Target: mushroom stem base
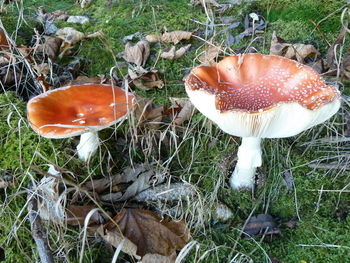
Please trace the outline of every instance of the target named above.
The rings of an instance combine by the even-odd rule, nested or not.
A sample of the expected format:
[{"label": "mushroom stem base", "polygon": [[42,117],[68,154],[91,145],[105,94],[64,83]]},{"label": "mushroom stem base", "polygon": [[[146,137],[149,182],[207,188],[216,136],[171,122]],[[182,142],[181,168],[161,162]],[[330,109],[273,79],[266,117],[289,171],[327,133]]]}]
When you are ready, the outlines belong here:
[{"label": "mushroom stem base", "polygon": [[230,184],[233,189],[247,188],[251,189],[254,187],[255,173],[257,167],[261,166],[262,162],[261,153],[261,138],[249,137],[243,137],[241,145],[238,149],[237,155],[238,159],[236,166],[230,179]]},{"label": "mushroom stem base", "polygon": [[79,159],[80,159],[85,162],[88,162],[91,157],[97,150],[100,144],[100,143],[97,132],[88,132],[81,135],[79,144],[77,146],[78,155]]}]

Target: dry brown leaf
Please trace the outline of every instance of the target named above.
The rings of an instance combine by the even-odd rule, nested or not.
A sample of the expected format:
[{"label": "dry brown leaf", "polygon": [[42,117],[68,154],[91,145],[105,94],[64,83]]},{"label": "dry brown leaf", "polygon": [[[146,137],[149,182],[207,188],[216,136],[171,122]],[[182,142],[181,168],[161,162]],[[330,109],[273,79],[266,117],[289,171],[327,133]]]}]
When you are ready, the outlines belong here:
[{"label": "dry brown leaf", "polygon": [[316,72],[320,74],[326,71],[328,68],[325,64],[323,60],[321,59],[318,60],[313,62],[313,61],[305,64],[310,67],[316,71]]},{"label": "dry brown leaf", "polygon": [[157,254],[146,254],[146,255],[142,257],[142,263],[175,263],[177,256],[177,255],[175,252],[169,256],[164,256]]},{"label": "dry brown leaf", "polygon": [[204,49],[204,53],[200,56],[199,55],[198,60],[204,65],[212,65],[216,63],[216,60],[220,53],[220,48],[216,46],[211,45],[207,45]]},{"label": "dry brown leaf", "polygon": [[349,49],[342,62],[342,76],[349,80],[350,78],[350,49]]},{"label": "dry brown leaf", "polygon": [[333,43],[329,48],[327,52],[327,63],[331,70],[337,68],[335,61],[336,59],[336,55],[335,53],[337,49],[338,46],[338,48],[342,45],[343,41],[348,29],[349,20],[347,19],[345,20],[344,21],[344,25],[343,25],[341,30],[336,39]]},{"label": "dry brown leaf", "polygon": [[[74,226],[82,226],[84,225],[84,221],[86,217],[91,210],[96,208],[96,206],[90,205],[76,206],[78,205],[70,205],[66,207],[67,224]],[[90,218],[89,223],[88,225],[99,224],[103,223],[103,219],[97,210]]]},{"label": "dry brown leaf", "polygon": [[1,28],[0,31],[0,49],[4,48],[8,48],[9,44],[7,40],[7,38],[3,30]]},{"label": "dry brown leaf", "polygon": [[137,100],[136,107],[134,111],[135,117],[137,121],[137,126],[143,126],[147,125],[147,128],[154,130],[158,129],[163,118],[163,116],[165,108],[164,106],[158,106],[154,104],[152,100],[144,98],[137,96],[136,98]]},{"label": "dry brown leaf", "polygon": [[59,54],[60,48],[63,41],[61,38],[48,36],[44,36],[44,43],[39,45],[38,46],[36,50],[38,52],[43,54],[47,56],[51,59],[55,59]]},{"label": "dry brown leaf", "polygon": [[128,42],[125,46],[125,51],[123,57],[127,62],[136,64],[138,66],[144,66],[150,54],[150,49],[148,41],[143,40],[141,41],[140,41],[134,45],[132,43]]},{"label": "dry brown leaf", "polygon": [[289,47],[288,47],[287,51],[284,56],[287,58],[291,59],[295,59],[300,63],[304,63],[304,59],[310,57],[314,57],[320,54],[314,46],[310,44],[307,45],[303,44],[294,44]]},{"label": "dry brown leaf", "polygon": [[146,40],[152,43],[156,42],[171,43],[176,44],[180,42],[182,40],[187,40],[191,38],[192,37],[192,33],[193,32],[177,30],[179,31],[175,31],[167,32],[163,33],[161,37],[157,35],[148,35],[146,36]]},{"label": "dry brown leaf", "polygon": [[85,35],[85,34],[71,27],[65,27],[56,31],[56,36],[64,41],[63,42],[62,44],[61,44],[59,57],[61,58],[74,47],[75,43],[76,44],[85,38],[89,38],[100,37],[104,34],[100,31],[90,34]]},{"label": "dry brown leaf", "polygon": [[153,34],[148,35],[146,36],[146,40],[151,43],[161,42],[161,36]]},{"label": "dry brown leaf", "polygon": [[148,164],[136,164],[134,168],[128,168],[124,169],[121,176],[122,180],[120,183],[132,183],[124,189],[122,193],[118,187],[118,192],[114,193],[110,193],[103,195],[100,197],[102,201],[111,202],[125,201],[130,198],[147,189],[153,185],[159,184],[163,182],[166,174],[166,171],[163,172],[159,170],[157,170],[152,166]]},{"label": "dry brown leaf", "polygon": [[187,98],[176,98],[170,97],[172,98],[169,98],[174,108],[180,107],[180,110],[174,117],[173,123],[176,125],[181,125],[183,122],[188,120],[191,119],[192,115],[195,113],[196,109],[189,99]]},{"label": "dry brown leaf", "polygon": [[69,16],[67,12],[65,11],[59,10],[51,12],[46,12],[42,6],[38,7],[38,18],[41,22],[45,22],[50,21],[50,22],[57,21],[66,21]]},{"label": "dry brown leaf", "polygon": [[80,41],[84,38],[85,38],[85,34],[71,27],[65,27],[61,29],[60,29],[56,32],[56,36],[61,39],[66,43],[73,45],[79,42]]},{"label": "dry brown leaf", "polygon": [[157,71],[150,71],[140,76],[135,79],[131,79],[129,83],[131,87],[135,87],[141,90],[145,90],[144,91],[153,89],[154,88],[159,88],[159,89],[163,88],[164,84],[164,82],[160,79]]},{"label": "dry brown leaf", "polygon": [[[186,224],[182,221],[176,222],[167,217],[162,219],[152,212],[147,210],[135,209],[123,209],[113,218],[124,236],[137,246],[137,255],[142,256],[149,254],[157,254],[165,256],[169,256],[178,250],[182,249],[190,239],[189,229],[188,229]],[[105,226],[105,230],[112,231],[118,228],[112,222],[108,222]]]},{"label": "dry brown leaf", "polygon": [[94,0],[79,0],[81,8],[88,8],[91,4],[93,1]]},{"label": "dry brown leaf", "polygon": [[270,54],[272,55],[276,55],[283,56],[290,59],[295,59],[300,63],[304,63],[304,59],[310,57],[314,57],[320,54],[317,50],[313,45],[297,44],[286,43],[283,39],[279,38],[276,36],[276,32],[273,32],[270,49]]},{"label": "dry brown leaf", "polygon": [[180,42],[182,40],[187,40],[191,38],[192,36],[192,32],[184,31],[182,31],[178,30],[180,31],[165,32],[162,36],[161,41],[165,43],[172,43],[176,44]]},{"label": "dry brown leaf", "polygon": [[191,44],[184,46],[177,50],[175,46],[173,46],[169,49],[166,49],[161,52],[160,56],[163,58],[172,60],[175,59],[182,57],[189,49],[191,46]]},{"label": "dry brown leaf", "polygon": [[103,226],[101,226],[97,229],[97,233],[108,243],[117,248],[123,241],[123,244],[121,250],[125,253],[136,258],[137,259],[141,259],[141,257],[136,254],[137,248],[137,246],[127,238],[122,236],[119,231],[118,228],[111,228],[110,230],[106,229],[105,230]]},{"label": "dry brown leaf", "polygon": [[284,56],[289,46],[291,46],[291,44],[289,43],[287,43],[282,39],[278,37],[277,36],[275,30],[272,35],[270,50],[270,55],[273,55]]},{"label": "dry brown leaf", "polygon": [[0,189],[3,189],[8,187],[9,185],[9,183],[1,179],[0,180]]}]

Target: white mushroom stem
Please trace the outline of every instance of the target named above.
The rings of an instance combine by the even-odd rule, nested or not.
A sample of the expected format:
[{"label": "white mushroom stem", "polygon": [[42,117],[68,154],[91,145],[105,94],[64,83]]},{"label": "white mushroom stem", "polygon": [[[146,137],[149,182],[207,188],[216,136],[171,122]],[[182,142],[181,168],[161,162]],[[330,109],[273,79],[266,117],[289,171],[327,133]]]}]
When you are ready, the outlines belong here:
[{"label": "white mushroom stem", "polygon": [[79,144],[77,146],[78,156],[82,161],[87,162],[91,157],[97,150],[100,144],[99,138],[98,137],[98,133],[96,132],[91,131],[91,132],[84,133],[81,135]]},{"label": "white mushroom stem", "polygon": [[256,168],[262,166],[261,149],[261,138],[251,137],[243,137],[241,145],[238,149],[237,155],[238,159],[235,169],[230,179],[230,184],[233,189],[247,188],[251,189],[254,185],[254,183]]}]

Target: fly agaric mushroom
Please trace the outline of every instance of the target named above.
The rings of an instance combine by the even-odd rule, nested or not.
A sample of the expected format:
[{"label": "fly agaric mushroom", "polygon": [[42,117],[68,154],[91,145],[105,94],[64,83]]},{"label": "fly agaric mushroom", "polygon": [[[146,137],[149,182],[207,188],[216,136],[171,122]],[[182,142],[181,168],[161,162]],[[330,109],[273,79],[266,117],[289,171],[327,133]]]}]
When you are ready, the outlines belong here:
[{"label": "fly agaric mushroom", "polygon": [[40,135],[47,138],[64,138],[81,135],[80,142],[77,147],[79,159],[87,162],[96,151],[100,144],[97,132],[118,122],[126,118],[129,111],[133,106],[133,95],[120,88],[109,85],[99,84],[85,84],[83,85],[75,85],[58,88],[41,94],[31,99],[27,105],[28,120],[32,128]]},{"label": "fly agaric mushroom", "polygon": [[197,109],[216,124],[225,132],[229,134],[242,137],[242,142],[237,154],[238,160],[230,180],[231,187],[235,189],[242,188],[253,188],[256,168],[262,165],[261,150],[261,138],[280,138],[293,136],[313,126],[324,122],[337,112],[340,106],[340,93],[334,86],[327,86],[324,80],[311,68],[292,60],[277,56],[257,54],[245,54],[226,58],[214,66],[200,66],[193,69],[185,81],[185,85],[188,96]]}]

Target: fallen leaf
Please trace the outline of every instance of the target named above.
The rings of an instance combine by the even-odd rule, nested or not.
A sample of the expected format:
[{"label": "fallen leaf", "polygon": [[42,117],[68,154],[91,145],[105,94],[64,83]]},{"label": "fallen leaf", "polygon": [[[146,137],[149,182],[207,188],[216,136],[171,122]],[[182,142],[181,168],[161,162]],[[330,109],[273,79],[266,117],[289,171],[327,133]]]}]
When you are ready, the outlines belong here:
[{"label": "fallen leaf", "polygon": [[164,84],[164,82],[159,78],[158,71],[150,71],[134,79],[131,79],[129,83],[129,84],[131,87],[135,87],[141,90],[148,91],[146,90],[150,90],[154,88],[159,88],[159,89],[163,88]]},{"label": "fallen leaf", "polygon": [[79,0],[81,8],[88,8],[91,4],[93,1],[94,0]]},{"label": "fallen leaf", "polygon": [[328,70],[329,68],[326,64],[323,59],[320,59],[316,61],[312,61],[308,63],[305,64],[310,67],[314,70],[319,74],[321,74]]},{"label": "fallen leaf", "polygon": [[84,24],[89,22],[89,18],[85,16],[69,16],[67,20],[68,23],[71,23]]},{"label": "fallen leaf", "polygon": [[191,46],[191,44],[184,46],[177,50],[175,46],[173,46],[169,49],[166,49],[161,52],[160,55],[163,58],[172,60],[175,59],[180,58],[182,56],[188,51]]},{"label": "fallen leaf", "polygon": [[8,187],[9,185],[9,183],[1,179],[0,180],[0,189],[3,189]]},{"label": "fallen leaf", "polygon": [[69,16],[67,12],[65,11],[59,10],[51,12],[46,12],[42,6],[41,6],[39,7],[38,8],[38,15],[37,19],[42,22],[47,22],[62,21],[66,21]]},{"label": "fallen leaf", "polygon": [[144,256],[147,254],[158,254],[164,256],[169,256],[178,250],[182,249],[190,239],[189,230],[185,222],[181,221],[176,222],[167,217],[162,219],[152,212],[147,210],[135,209],[122,209],[113,219],[119,225],[116,227],[113,222],[109,222],[104,226],[106,230],[111,231],[115,230],[117,228],[122,232],[124,236],[137,246],[137,255]]},{"label": "fallen leaf", "polygon": [[216,63],[216,59],[217,59],[220,53],[220,48],[216,46],[212,45],[208,45],[204,47],[204,51],[203,54],[198,57],[198,60],[204,65],[212,65]]},{"label": "fallen leaf", "polygon": [[55,59],[59,54],[61,45],[63,41],[61,38],[48,36],[44,36],[44,42],[43,44],[39,44],[36,48],[36,51],[43,54],[47,56],[51,59]]},{"label": "fallen leaf", "polygon": [[304,59],[309,57],[313,58],[320,54],[314,46],[310,44],[306,45],[307,44],[294,44],[289,47],[288,47],[287,51],[284,56],[287,58],[291,59],[295,59],[300,63],[304,63]]},{"label": "fallen leaf", "polygon": [[287,50],[292,44],[288,43],[282,39],[277,36],[275,31],[273,31],[271,42],[270,51],[270,55],[273,55],[284,56]]},{"label": "fallen leaf", "polygon": [[97,232],[106,242],[110,244],[116,248],[120,246],[122,243],[121,250],[122,251],[127,254],[136,258],[137,259],[141,259],[141,257],[136,254],[137,250],[137,246],[127,238],[123,237],[122,235],[117,227],[116,228],[104,229],[104,226],[101,225],[97,230]]},{"label": "fallen leaf", "polygon": [[341,73],[344,78],[348,80],[350,80],[350,50],[349,48],[342,62]]},{"label": "fallen leaf", "polygon": [[157,170],[157,169],[148,164],[136,164],[134,168],[128,168],[124,169],[122,174],[120,183],[130,183],[130,185],[122,192],[111,193],[103,195],[100,197],[102,201],[109,202],[115,202],[124,201],[147,189],[153,185],[161,184],[165,180],[166,171]]},{"label": "fallen leaf", "polygon": [[150,49],[148,41],[143,40],[138,42],[134,45],[132,43],[128,42],[125,46],[125,51],[123,55],[123,57],[127,62],[136,64],[138,66],[144,66],[150,54]]},{"label": "fallen leaf", "polygon": [[176,125],[180,125],[185,121],[190,120],[193,115],[196,111],[196,109],[192,103],[191,102],[189,98],[177,98],[171,97],[169,98],[172,104],[172,107],[181,107],[181,109],[174,117],[173,123]]},{"label": "fallen leaf", "polygon": [[279,38],[276,36],[276,32],[274,30],[272,37],[270,49],[270,54],[272,55],[276,55],[283,56],[290,59],[295,59],[300,63],[304,63],[304,59],[310,57],[314,57],[321,54],[317,51],[317,50],[313,45],[297,44],[286,43],[283,39]]},{"label": "fallen leaf", "polygon": [[[90,205],[76,206],[78,205],[67,205],[66,210],[67,224],[74,226],[83,226],[84,224],[84,220],[91,210],[96,208],[96,206]],[[89,225],[97,224],[101,224],[103,223],[103,219],[101,215],[100,215],[98,211],[96,211],[90,218],[88,226]]]},{"label": "fallen leaf", "polygon": [[101,37],[104,34],[100,31],[90,34],[85,35],[85,34],[71,27],[65,27],[56,31],[56,36],[64,41],[63,42],[62,44],[61,44],[59,57],[61,58],[70,50],[74,47],[74,45],[81,41],[82,39],[87,38]]},{"label": "fallen leaf", "polygon": [[178,44],[180,41],[185,40],[189,40],[192,36],[193,33],[188,31],[183,31],[177,30],[179,31],[175,31],[167,32],[163,33],[162,36],[154,35],[148,35],[146,36],[146,40],[151,43],[158,42],[169,43]]},{"label": "fallen leaf", "polygon": [[161,40],[162,42],[167,43],[172,43],[176,44],[180,42],[182,40],[187,40],[191,38],[192,36],[192,32],[184,31],[173,31],[171,32],[167,32],[163,33]]},{"label": "fallen leaf", "polygon": [[146,255],[142,257],[142,263],[175,263],[177,256],[177,255],[175,252],[169,256],[165,256],[157,254],[146,254]]},{"label": "fallen leaf", "polygon": [[73,45],[77,43],[83,39],[84,37],[85,39],[85,34],[71,27],[65,27],[61,29],[60,29],[56,32],[56,36],[61,39],[65,42],[71,45]]},{"label": "fallen leaf", "polygon": [[341,30],[337,37],[333,43],[328,49],[326,59],[327,57],[327,63],[331,70],[337,68],[336,61],[336,56],[335,52],[338,47],[339,49],[343,42],[343,40],[348,30],[349,19],[345,19]]},{"label": "fallen leaf", "polygon": [[0,30],[0,49],[7,48],[9,47],[9,44],[6,36],[3,30],[1,28]]},{"label": "fallen leaf", "polygon": [[[278,235],[280,234],[280,231],[274,218],[269,214],[259,214],[259,215],[251,217],[246,224],[243,230],[244,234],[248,237],[253,237],[263,235],[266,237],[269,237],[271,241]],[[264,241],[268,241],[270,240],[264,239]]]},{"label": "fallen leaf", "polygon": [[136,97],[136,107],[133,112],[137,121],[137,126],[141,127],[142,126],[147,126],[148,129],[154,130],[158,129],[163,118],[164,110],[165,112],[165,107],[163,106],[158,106],[154,104],[152,100],[140,97]]}]

